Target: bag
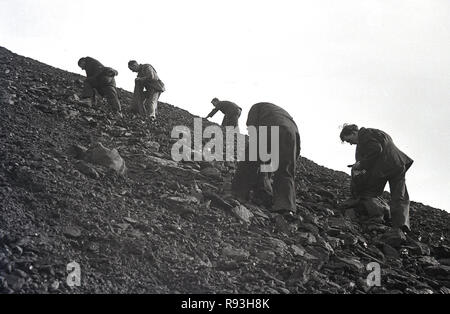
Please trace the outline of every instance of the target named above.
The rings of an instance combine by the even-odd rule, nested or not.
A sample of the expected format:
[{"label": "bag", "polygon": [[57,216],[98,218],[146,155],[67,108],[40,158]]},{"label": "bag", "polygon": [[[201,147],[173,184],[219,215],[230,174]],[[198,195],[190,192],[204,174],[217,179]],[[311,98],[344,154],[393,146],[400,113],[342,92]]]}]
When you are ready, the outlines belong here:
[{"label": "bag", "polygon": [[162,93],[163,92],[165,91],[165,87],[164,83],[160,80],[159,79],[157,80],[153,80],[150,84],[153,89]]},{"label": "bag", "polygon": [[102,75],[104,75],[109,77],[113,77],[118,75],[118,72],[114,69],[109,67],[105,67],[103,71],[102,70]]}]

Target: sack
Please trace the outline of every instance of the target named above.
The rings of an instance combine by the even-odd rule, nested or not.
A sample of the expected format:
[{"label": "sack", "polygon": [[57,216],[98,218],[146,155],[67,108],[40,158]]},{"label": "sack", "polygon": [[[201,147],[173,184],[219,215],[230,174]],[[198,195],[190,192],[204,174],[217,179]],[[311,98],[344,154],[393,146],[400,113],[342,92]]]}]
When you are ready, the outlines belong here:
[{"label": "sack", "polygon": [[159,79],[157,80],[153,80],[150,84],[153,89],[162,93],[163,92],[165,91],[165,87],[164,83],[160,80]]},{"label": "sack", "polygon": [[102,75],[104,75],[109,77],[113,77],[118,75],[118,72],[114,69],[109,67],[105,67],[103,71],[102,70]]}]

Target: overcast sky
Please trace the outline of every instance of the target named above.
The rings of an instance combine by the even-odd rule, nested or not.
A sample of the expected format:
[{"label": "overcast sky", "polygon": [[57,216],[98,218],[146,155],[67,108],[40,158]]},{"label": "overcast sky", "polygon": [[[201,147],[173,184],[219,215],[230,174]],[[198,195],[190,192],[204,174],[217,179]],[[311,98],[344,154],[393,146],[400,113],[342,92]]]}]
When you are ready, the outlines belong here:
[{"label": "overcast sky", "polygon": [[[346,165],[354,162],[354,146],[339,143],[339,126],[346,122],[382,129],[390,134],[399,148],[415,160],[406,177],[411,200],[450,210],[449,182],[450,136],[449,124],[450,86],[450,0],[317,0],[299,1],[190,0],[126,1],[79,0],[73,1],[51,0],[0,0],[0,45],[20,54],[69,71],[85,74],[77,65],[79,57],[90,56],[119,71],[118,86],[132,91],[135,75],[126,68],[130,58],[153,65],[168,89],[159,100],[185,109],[196,115],[206,116],[212,108],[210,102],[213,97],[234,101],[244,109],[239,126],[244,130],[248,109],[257,102],[268,101],[283,107],[292,114],[299,127],[302,141],[302,155],[324,166],[348,172]],[[220,123],[223,116],[219,113],[211,120]]]}]

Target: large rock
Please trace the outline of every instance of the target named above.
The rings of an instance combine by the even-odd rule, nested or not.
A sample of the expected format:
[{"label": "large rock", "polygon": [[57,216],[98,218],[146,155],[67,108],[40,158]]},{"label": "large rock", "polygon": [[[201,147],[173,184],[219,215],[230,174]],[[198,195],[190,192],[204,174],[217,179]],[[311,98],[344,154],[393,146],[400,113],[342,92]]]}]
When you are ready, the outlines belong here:
[{"label": "large rock", "polygon": [[201,174],[208,177],[219,180],[222,180],[222,176],[220,171],[217,168],[213,167],[208,167],[206,168],[201,170]]},{"label": "large rock", "polygon": [[425,272],[429,275],[434,276],[445,276],[448,278],[450,278],[450,266],[441,265],[437,265],[435,266],[430,266],[425,268]]},{"label": "large rock", "polygon": [[21,290],[25,283],[25,280],[22,278],[15,275],[5,275],[6,282],[8,283],[8,287],[14,291],[14,292],[18,292]]},{"label": "large rock", "polygon": [[125,162],[116,149],[111,150],[105,147],[100,143],[96,143],[93,147],[89,149],[84,153],[84,157],[83,159],[91,163],[107,167],[115,171],[121,175],[126,175],[127,169]]},{"label": "large rock", "polygon": [[255,216],[244,206],[240,205],[233,208],[232,211],[235,216],[241,220],[247,223],[251,223],[250,219]]},{"label": "large rock", "polygon": [[358,272],[360,272],[364,271],[365,267],[364,265],[358,258],[354,257],[336,257],[337,261],[338,261],[344,265]]},{"label": "large rock", "polygon": [[199,204],[199,200],[194,197],[180,197],[174,196],[172,197],[167,197],[165,200],[166,205],[167,203],[167,208],[183,216],[183,215],[194,214],[195,212],[194,206]]}]

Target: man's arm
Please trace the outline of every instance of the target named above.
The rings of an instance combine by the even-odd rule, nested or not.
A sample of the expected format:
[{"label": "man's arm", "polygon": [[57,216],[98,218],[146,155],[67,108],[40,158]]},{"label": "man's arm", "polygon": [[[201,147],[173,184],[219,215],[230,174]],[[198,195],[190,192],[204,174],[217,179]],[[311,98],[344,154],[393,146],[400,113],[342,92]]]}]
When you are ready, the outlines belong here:
[{"label": "man's arm", "polygon": [[114,69],[109,67],[105,67],[101,73],[103,74],[101,75],[104,75],[108,76],[113,77],[118,75],[118,71],[117,71]]},{"label": "man's arm", "polygon": [[208,115],[206,118],[207,119],[213,117],[219,110],[218,108],[214,108]]}]

